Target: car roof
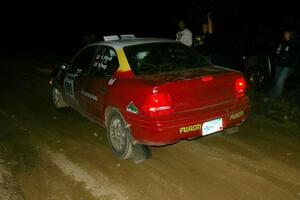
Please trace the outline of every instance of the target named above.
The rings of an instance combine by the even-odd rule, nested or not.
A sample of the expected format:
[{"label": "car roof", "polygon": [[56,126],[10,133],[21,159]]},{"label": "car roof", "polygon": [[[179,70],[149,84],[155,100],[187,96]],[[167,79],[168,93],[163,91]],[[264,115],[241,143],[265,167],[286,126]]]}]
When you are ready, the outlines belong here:
[{"label": "car roof", "polygon": [[176,41],[171,39],[159,38],[135,38],[133,39],[122,39],[106,41],[103,41],[92,44],[95,45],[105,45],[110,46],[116,49],[119,49],[128,46],[136,45],[140,44],[153,43],[162,42],[166,42],[173,43],[178,41]]}]

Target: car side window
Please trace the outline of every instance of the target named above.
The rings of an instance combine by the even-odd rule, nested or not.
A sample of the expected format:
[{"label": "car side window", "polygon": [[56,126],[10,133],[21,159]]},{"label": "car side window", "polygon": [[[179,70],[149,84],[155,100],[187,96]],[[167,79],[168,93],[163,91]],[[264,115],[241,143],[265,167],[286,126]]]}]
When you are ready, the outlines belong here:
[{"label": "car side window", "polygon": [[97,46],[88,46],[80,51],[73,60],[71,64],[71,70],[78,73],[82,73],[84,74],[88,72],[94,55],[96,50],[97,50]]},{"label": "car side window", "polygon": [[98,50],[95,56],[95,58],[92,65],[91,72],[93,74],[97,76],[105,77],[109,77],[112,76],[119,66],[119,65],[116,52],[113,48],[105,46],[101,46]]}]

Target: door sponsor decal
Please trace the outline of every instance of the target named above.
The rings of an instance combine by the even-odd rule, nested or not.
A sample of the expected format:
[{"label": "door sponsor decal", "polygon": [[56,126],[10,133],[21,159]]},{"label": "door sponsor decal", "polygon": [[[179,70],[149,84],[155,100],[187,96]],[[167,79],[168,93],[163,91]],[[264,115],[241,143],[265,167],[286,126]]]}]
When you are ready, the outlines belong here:
[{"label": "door sponsor decal", "polygon": [[89,93],[85,91],[81,90],[81,94],[95,101],[99,100],[98,99],[97,96]]},{"label": "door sponsor decal", "polygon": [[72,98],[76,97],[74,95],[74,81],[76,77],[76,75],[72,74],[67,74],[65,80],[64,78],[64,82],[65,94]]}]

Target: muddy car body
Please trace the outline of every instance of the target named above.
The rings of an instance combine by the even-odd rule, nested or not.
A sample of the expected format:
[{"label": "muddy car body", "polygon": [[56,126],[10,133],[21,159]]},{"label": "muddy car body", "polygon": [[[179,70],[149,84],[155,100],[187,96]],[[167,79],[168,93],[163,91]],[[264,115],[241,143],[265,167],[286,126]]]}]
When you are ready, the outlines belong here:
[{"label": "muddy car body", "polygon": [[136,154],[149,154],[149,146],[158,146],[172,144],[183,139],[190,139],[207,135],[231,128],[240,126],[248,117],[249,105],[248,99],[245,95],[245,80],[240,72],[208,64],[201,55],[190,48],[175,41],[166,39],[142,39],[135,38],[131,39],[118,39],[91,44],[83,48],[69,63],[60,65],[52,74],[51,81],[53,88],[52,94],[54,105],[58,108],[70,106],[95,122],[107,128],[107,135],[109,144],[112,150],[121,160]]}]

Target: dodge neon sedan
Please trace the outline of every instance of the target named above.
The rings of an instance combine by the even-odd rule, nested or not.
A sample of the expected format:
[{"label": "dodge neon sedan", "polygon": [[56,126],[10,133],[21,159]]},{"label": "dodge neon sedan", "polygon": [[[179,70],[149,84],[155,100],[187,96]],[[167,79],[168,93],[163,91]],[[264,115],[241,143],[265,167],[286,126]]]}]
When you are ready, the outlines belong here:
[{"label": "dodge neon sedan", "polygon": [[52,92],[52,100],[57,109],[70,106],[91,120],[106,128],[109,145],[113,153],[120,159],[124,159],[132,157],[138,161],[147,159],[151,154],[149,146],[161,146],[175,143],[183,139],[192,139],[222,131],[235,130],[248,118],[249,108],[248,98],[245,94],[246,87],[244,77],[240,72],[210,64],[199,54],[191,48],[172,40],[156,38],[134,38],[120,39],[113,37],[113,39],[91,44],[81,49],[70,62],[59,65],[53,72],[51,76]]}]

